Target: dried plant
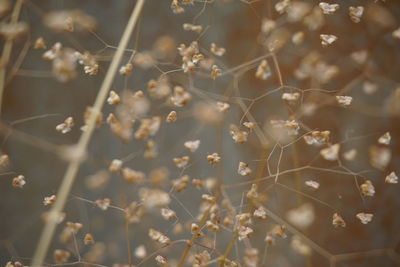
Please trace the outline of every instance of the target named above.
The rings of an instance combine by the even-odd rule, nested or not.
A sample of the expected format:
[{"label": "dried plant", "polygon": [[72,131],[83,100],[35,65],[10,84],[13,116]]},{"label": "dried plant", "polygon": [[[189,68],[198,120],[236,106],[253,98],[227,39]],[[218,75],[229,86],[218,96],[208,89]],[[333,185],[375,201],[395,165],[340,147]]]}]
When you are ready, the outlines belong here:
[{"label": "dried plant", "polygon": [[395,0],[381,1],[372,0],[324,2],[305,0],[236,1],[232,0],[104,1],[87,1],[87,6],[65,1],[0,0],[0,36],[3,42],[0,69],[0,84],[2,197],[1,246],[6,267],[76,265],[100,267],[167,266],[219,267],[292,266],[395,266],[400,264],[397,226],[400,222],[398,190],[400,91],[397,63],[400,59],[400,9]]}]

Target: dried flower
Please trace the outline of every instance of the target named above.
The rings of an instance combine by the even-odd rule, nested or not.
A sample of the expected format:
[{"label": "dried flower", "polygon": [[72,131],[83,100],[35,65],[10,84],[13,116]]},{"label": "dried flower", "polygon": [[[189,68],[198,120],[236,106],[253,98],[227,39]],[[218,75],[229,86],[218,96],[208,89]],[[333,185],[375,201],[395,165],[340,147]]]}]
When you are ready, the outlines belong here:
[{"label": "dried flower", "polygon": [[172,185],[173,187],[176,192],[180,192],[187,188],[187,187],[189,183],[189,176],[187,175],[185,175],[181,177],[172,181]]},{"label": "dried flower", "polygon": [[250,199],[254,199],[254,200],[258,198],[258,191],[257,193],[258,188],[257,184],[252,184],[251,189],[246,193],[246,197]]},{"label": "dried flower", "polygon": [[364,11],[364,7],[363,6],[359,6],[355,7],[351,6],[349,8],[349,13],[350,17],[353,22],[358,23],[361,21],[361,17],[362,17]]},{"label": "dried flower", "polygon": [[265,209],[261,206],[259,207],[255,210],[254,211],[253,215],[255,218],[262,219],[266,219],[267,215]]},{"label": "dried flower", "polygon": [[155,258],[156,262],[160,265],[165,266],[168,262],[166,258],[160,255],[157,255]]},{"label": "dried flower", "polygon": [[119,73],[123,76],[127,76],[132,73],[133,69],[133,67],[132,63],[128,63],[124,65],[119,69]]},{"label": "dried flower", "polygon": [[224,112],[230,108],[230,105],[228,103],[222,102],[217,102],[217,108],[220,112]]},{"label": "dried flower", "polygon": [[129,183],[137,183],[141,182],[145,180],[145,175],[143,172],[137,171],[134,170],[126,167],[122,169],[122,175],[125,180]]},{"label": "dried flower", "polygon": [[161,118],[159,117],[153,117],[149,119],[143,119],[139,122],[141,122],[139,129],[135,132],[135,135],[134,135],[136,139],[145,139],[149,137],[150,136],[154,136],[158,131],[160,127],[161,123]]},{"label": "dried flower", "polygon": [[211,47],[210,50],[214,55],[218,56],[222,56],[224,55],[226,51],[225,48],[217,46],[215,43],[211,43]]},{"label": "dried flower", "polygon": [[214,154],[207,155],[207,161],[211,164],[215,164],[220,162],[221,158],[218,153],[212,153]]},{"label": "dried flower", "polygon": [[140,259],[144,259],[145,258],[147,254],[146,247],[143,245],[141,245],[136,248],[134,253],[136,257]]},{"label": "dried flower", "polygon": [[275,236],[282,238],[286,238],[287,237],[286,232],[286,226],[282,225],[275,225],[271,231],[271,233]]},{"label": "dried flower", "polygon": [[360,189],[363,196],[370,196],[370,197],[374,196],[375,192],[375,189],[371,181],[370,180],[366,180],[363,184],[360,185]]},{"label": "dried flower", "polygon": [[168,80],[167,76],[161,76],[157,81],[155,80],[149,80],[147,85],[147,89],[149,93],[150,97],[154,98],[155,99],[161,99],[166,97],[170,95],[171,91],[171,87]]},{"label": "dried flower", "polygon": [[179,0],[172,0],[171,4],[170,6],[174,14],[180,14],[185,12],[185,10],[180,4],[178,1]]},{"label": "dried flower", "polygon": [[361,212],[362,213],[358,213],[356,216],[360,221],[363,224],[367,224],[372,221],[373,215],[373,214]]},{"label": "dried flower", "polygon": [[53,257],[55,262],[58,264],[62,264],[68,262],[69,259],[71,255],[70,252],[66,251],[67,250],[56,249],[53,253]]},{"label": "dried flower", "polygon": [[112,173],[116,173],[120,172],[123,164],[122,160],[117,159],[113,159],[115,160],[112,160],[110,165],[109,167],[109,171]]},{"label": "dried flower", "polygon": [[193,153],[194,152],[198,149],[200,144],[200,140],[194,140],[192,141],[186,141],[184,144],[185,148],[186,148],[191,152]]},{"label": "dried flower", "polygon": [[214,232],[218,232],[220,229],[218,225],[209,220],[207,220],[205,225],[208,229]]},{"label": "dried flower", "polygon": [[186,105],[191,99],[192,98],[190,93],[186,92],[183,88],[179,86],[175,86],[173,96],[170,97],[171,101],[174,105],[178,107],[182,107]]},{"label": "dried flower", "polygon": [[177,120],[177,113],[176,111],[172,111],[167,115],[166,120],[166,122],[170,123],[172,122],[176,122]]},{"label": "dried flower", "polygon": [[386,176],[385,181],[385,183],[393,184],[397,184],[398,182],[398,176],[394,173],[396,172],[391,172],[390,174]]},{"label": "dried flower", "polygon": [[353,98],[350,96],[336,96],[336,99],[339,105],[344,106],[349,106],[351,103]]},{"label": "dried flower", "polygon": [[106,210],[107,210],[111,203],[111,200],[109,198],[105,198],[103,199],[99,199],[95,201],[95,204],[101,209],[105,211]]},{"label": "dried flower", "polygon": [[211,256],[208,252],[208,251],[205,250],[200,253],[195,254],[194,257],[193,263],[192,267],[200,267],[207,266],[209,261],[211,260]]},{"label": "dried flower", "polygon": [[232,137],[235,142],[241,144],[247,141],[248,134],[249,133],[245,131],[241,131],[236,125],[231,124],[230,127],[230,133]]},{"label": "dried flower", "polygon": [[327,46],[331,44],[337,40],[338,39],[337,36],[333,35],[324,34],[320,34],[320,37],[322,46]]},{"label": "dried flower", "polygon": [[203,194],[202,196],[202,200],[203,200],[209,203],[214,203],[216,202],[216,198],[217,197],[213,196],[207,194]]},{"label": "dried flower", "polygon": [[387,132],[379,138],[378,141],[379,144],[388,145],[389,145],[391,140],[391,136],[389,132]]},{"label": "dried flower", "polygon": [[191,226],[191,233],[193,234],[199,231],[200,229],[199,225],[195,223],[192,223]]},{"label": "dried flower", "polygon": [[337,213],[335,213],[333,214],[332,223],[334,227],[346,227],[346,224],[342,217]]},{"label": "dried flower", "polygon": [[20,175],[18,176],[14,178],[13,178],[12,182],[12,186],[16,188],[24,188],[22,187],[26,184],[25,177],[22,175]]},{"label": "dried flower", "polygon": [[111,90],[109,93],[109,97],[107,99],[108,104],[112,105],[116,105],[120,103],[121,101],[121,100],[119,96],[115,91]]},{"label": "dried flower", "polygon": [[100,68],[98,63],[96,60],[95,56],[92,55],[87,51],[82,54],[78,52],[75,52],[75,55],[78,60],[78,62],[80,65],[84,65],[84,72],[87,74],[91,75],[95,75],[98,73],[99,69]]},{"label": "dried flower", "polygon": [[72,240],[73,236],[77,234],[83,227],[82,223],[66,222],[66,226],[65,227],[62,231],[60,235],[60,240],[62,243],[66,243]]},{"label": "dried flower", "polygon": [[335,11],[339,9],[339,5],[337,4],[330,4],[325,2],[321,2],[320,1],[319,6],[324,14],[333,14]]},{"label": "dried flower", "polygon": [[50,195],[52,196],[46,197],[44,199],[43,203],[46,207],[47,206],[54,204],[56,200],[56,196],[54,195]]},{"label": "dried flower", "polygon": [[43,37],[40,37],[36,39],[34,45],[34,49],[46,49],[46,45],[45,41]]},{"label": "dried flower", "polygon": [[187,31],[193,31],[199,34],[202,32],[203,28],[201,25],[197,25],[186,23],[183,24],[183,29]]},{"label": "dried flower", "polygon": [[172,210],[167,208],[162,208],[161,210],[161,214],[164,219],[169,220],[176,217],[176,213]]},{"label": "dried flower", "polygon": [[338,159],[338,155],[340,147],[340,144],[334,144],[324,149],[320,150],[320,153],[322,157],[326,160],[332,161],[336,161]]},{"label": "dried flower", "polygon": [[328,143],[330,134],[330,131],[313,131],[309,134],[304,136],[304,138],[305,142],[309,145],[318,145],[316,146],[322,145]]},{"label": "dried flower", "polygon": [[159,243],[163,245],[168,245],[172,242],[171,241],[167,236],[160,232],[154,229],[150,228],[148,234],[151,239],[158,242]]},{"label": "dried flower", "polygon": [[243,162],[239,162],[238,169],[238,173],[243,176],[246,176],[252,173],[252,171],[248,166],[248,164]]},{"label": "dried flower", "polygon": [[244,126],[250,131],[252,131],[256,125],[255,123],[251,122],[243,122],[243,126]]},{"label": "dried flower", "polygon": [[[140,222],[141,218],[142,217],[144,213],[144,209],[140,206],[139,206],[137,202],[131,202],[128,207],[125,208],[125,218],[128,223],[136,223]],[[140,195],[140,192],[139,193]]]},{"label": "dried flower", "polygon": [[237,230],[238,232],[238,240],[240,241],[244,239],[249,237],[254,231],[254,230],[247,226],[240,225]]},{"label": "dried flower", "polygon": [[255,77],[262,80],[267,80],[272,74],[271,75],[271,70],[269,65],[267,61],[268,60],[262,60],[258,66],[255,75]]},{"label": "dried flower", "polygon": [[190,159],[189,156],[185,156],[181,157],[173,158],[173,161],[175,165],[179,168],[183,168],[186,167]]},{"label": "dried flower", "polygon": [[318,182],[311,180],[307,180],[305,183],[305,185],[314,190],[315,190],[319,189],[320,185]]},{"label": "dried flower", "polygon": [[62,133],[65,134],[71,131],[73,126],[74,126],[74,121],[73,117],[67,117],[64,122],[56,126],[56,129],[57,131]]},{"label": "dried flower", "polygon": [[296,93],[283,93],[282,96],[282,100],[285,100],[290,103],[296,102],[299,99],[300,95],[298,92],[294,92]]},{"label": "dried flower", "polygon": [[221,70],[217,65],[213,65],[211,69],[211,78],[214,80],[222,75]]},{"label": "dried flower", "polygon": [[94,244],[95,242],[93,235],[89,233],[87,233],[86,235],[85,233],[84,240],[84,244],[87,245]]}]

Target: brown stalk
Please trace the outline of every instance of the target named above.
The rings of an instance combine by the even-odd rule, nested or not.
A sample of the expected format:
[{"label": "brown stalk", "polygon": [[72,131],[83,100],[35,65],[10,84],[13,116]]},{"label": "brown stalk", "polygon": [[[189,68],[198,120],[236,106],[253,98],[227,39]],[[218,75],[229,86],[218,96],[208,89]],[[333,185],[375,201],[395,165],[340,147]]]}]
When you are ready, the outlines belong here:
[{"label": "brown stalk", "polygon": [[[96,122],[97,116],[101,111],[112,83],[116,74],[131,35],[142,10],[145,0],[137,0],[137,1],[122,36],[116,52],[112,60],[95,101],[89,121],[87,124],[87,129],[81,136],[77,145],[77,152],[85,153],[94,130]],[[57,200],[49,213],[56,217],[64,208],[68,196],[70,192],[80,166],[82,162],[81,160],[71,160],[69,164],[57,194]],[[57,223],[57,220],[54,219],[46,221],[45,226],[43,230],[31,264],[32,267],[37,267],[41,266],[46,255],[51,241],[53,237]]]},{"label": "brown stalk", "polygon": [[[6,68],[10,59],[11,54],[13,45],[13,40],[8,38],[5,42],[2,52],[1,58],[0,60],[1,64],[0,69],[0,114],[1,112],[3,95],[6,81]],[[11,17],[10,23],[12,24],[17,23],[19,17],[23,2],[23,0],[19,0],[15,3],[14,8]]]}]

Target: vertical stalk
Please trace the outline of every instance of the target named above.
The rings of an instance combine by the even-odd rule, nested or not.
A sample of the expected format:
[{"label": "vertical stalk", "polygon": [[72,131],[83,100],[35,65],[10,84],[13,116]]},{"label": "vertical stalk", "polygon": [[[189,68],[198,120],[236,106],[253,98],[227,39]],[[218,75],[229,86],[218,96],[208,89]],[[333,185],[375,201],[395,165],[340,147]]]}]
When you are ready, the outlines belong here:
[{"label": "vertical stalk", "polygon": [[[137,0],[136,4],[130,17],[113,58],[107,72],[95,101],[91,115],[87,126],[87,130],[82,133],[76,148],[79,153],[85,153],[94,130],[97,117],[100,113],[105,101],[123,56],[123,54],[127,46],[145,1],[146,0]],[[82,161],[80,160],[71,160],[68,165],[67,169],[57,194],[57,200],[50,212],[50,218],[54,218],[46,221],[45,226],[43,230],[31,264],[32,267],[37,267],[41,266],[47,253],[49,246],[54,234],[57,223],[57,220],[53,217],[58,215],[64,208],[66,201],[71,189]]]},{"label": "vertical stalk", "polygon": [[[2,104],[2,100],[5,86],[6,74],[6,68],[9,62],[11,55],[13,44],[13,40],[11,39],[7,39],[4,44],[0,61],[0,112],[1,115]],[[23,2],[23,0],[19,0],[15,3],[14,8],[11,17],[10,23],[13,24],[18,22],[19,17]]]}]

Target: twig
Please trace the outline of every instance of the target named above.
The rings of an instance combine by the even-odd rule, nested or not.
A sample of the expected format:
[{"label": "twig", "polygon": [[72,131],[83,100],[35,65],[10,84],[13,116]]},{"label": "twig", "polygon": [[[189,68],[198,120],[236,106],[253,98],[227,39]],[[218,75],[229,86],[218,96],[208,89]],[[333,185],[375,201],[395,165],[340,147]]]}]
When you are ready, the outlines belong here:
[{"label": "twig", "polygon": [[[12,52],[13,40],[11,39],[7,39],[4,45],[1,58],[0,75],[0,112],[1,114],[2,102],[2,101],[4,90],[6,79],[6,67],[10,59],[11,53]],[[12,24],[17,23],[20,13],[23,2],[23,0],[18,0],[15,4],[11,17],[11,19],[10,23]]]},{"label": "twig", "polygon": [[[81,136],[77,145],[78,151],[84,153],[86,150],[94,130],[97,117],[101,110],[121,61],[124,52],[140,14],[145,1],[146,0],[138,0],[128,21],[114,57],[113,58],[95,101],[89,121],[87,124],[87,129]],[[80,166],[82,162],[79,160],[71,160],[68,166],[57,195],[57,200],[50,212],[56,215],[62,211],[75,179]],[[57,224],[56,220],[48,220],[45,225],[32,261],[31,267],[40,267],[46,255]]]}]

